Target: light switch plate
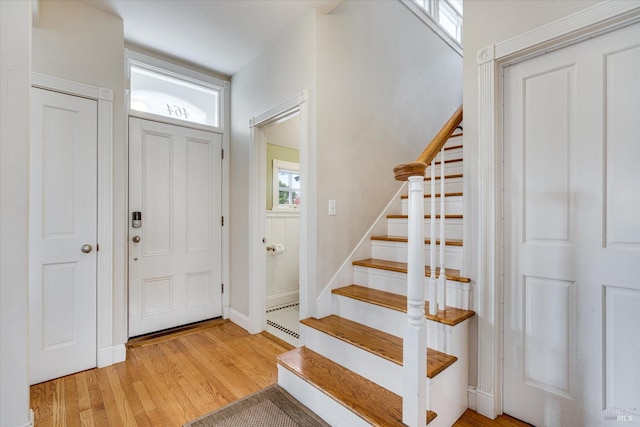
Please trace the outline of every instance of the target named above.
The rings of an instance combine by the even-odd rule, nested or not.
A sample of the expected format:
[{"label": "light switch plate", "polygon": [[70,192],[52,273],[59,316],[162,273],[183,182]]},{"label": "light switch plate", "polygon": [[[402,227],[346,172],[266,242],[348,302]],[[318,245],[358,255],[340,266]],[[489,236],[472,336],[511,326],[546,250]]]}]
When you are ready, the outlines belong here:
[{"label": "light switch plate", "polygon": [[336,201],[334,200],[329,200],[328,214],[331,216],[335,216],[336,214]]}]

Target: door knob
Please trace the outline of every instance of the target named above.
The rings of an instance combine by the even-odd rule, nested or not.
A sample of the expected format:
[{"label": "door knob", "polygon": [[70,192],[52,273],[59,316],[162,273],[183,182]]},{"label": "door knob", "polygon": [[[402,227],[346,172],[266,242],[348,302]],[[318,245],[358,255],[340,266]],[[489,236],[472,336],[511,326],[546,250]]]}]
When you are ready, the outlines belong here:
[{"label": "door knob", "polygon": [[135,243],[139,243],[141,239],[139,235],[136,235],[132,237],[132,241]]},{"label": "door knob", "polygon": [[81,251],[84,253],[89,253],[93,250],[92,245],[88,244],[85,244],[81,246]]}]

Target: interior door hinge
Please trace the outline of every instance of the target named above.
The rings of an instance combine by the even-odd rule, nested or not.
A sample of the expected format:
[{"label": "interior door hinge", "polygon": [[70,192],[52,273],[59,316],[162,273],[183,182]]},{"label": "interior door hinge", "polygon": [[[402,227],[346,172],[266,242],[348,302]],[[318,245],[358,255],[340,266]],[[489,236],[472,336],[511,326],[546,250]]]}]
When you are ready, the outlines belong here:
[{"label": "interior door hinge", "polygon": [[221,150],[221,156],[223,160],[224,158],[224,149]]},{"label": "interior door hinge", "polygon": [[99,251],[99,243],[97,243],[96,246],[96,251]]},{"label": "interior door hinge", "polygon": [[222,216],[221,219],[221,226],[224,226],[224,216]]},{"label": "interior door hinge", "polygon": [[222,283],[221,286],[221,293],[224,293],[224,283]]}]

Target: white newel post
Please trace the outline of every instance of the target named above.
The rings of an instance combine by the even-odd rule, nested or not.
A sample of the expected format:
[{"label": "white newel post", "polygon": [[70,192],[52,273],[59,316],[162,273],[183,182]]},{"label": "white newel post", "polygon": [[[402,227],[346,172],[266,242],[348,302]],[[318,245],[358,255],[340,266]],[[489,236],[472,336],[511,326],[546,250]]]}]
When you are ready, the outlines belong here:
[{"label": "white newel post", "polygon": [[403,349],[403,423],[411,427],[426,426],[427,395],[426,380],[426,324],[424,308],[424,203],[424,176],[410,176],[409,181],[408,217],[407,308],[407,322],[405,326]]},{"label": "white newel post", "polygon": [[446,277],[445,260],[446,246],[445,223],[446,220],[445,216],[445,150],[443,146],[441,151],[440,162],[440,170],[441,174],[440,185],[440,233],[439,237],[440,243],[440,265],[438,285],[438,309],[445,310],[446,306],[446,297],[447,293],[446,284]]}]

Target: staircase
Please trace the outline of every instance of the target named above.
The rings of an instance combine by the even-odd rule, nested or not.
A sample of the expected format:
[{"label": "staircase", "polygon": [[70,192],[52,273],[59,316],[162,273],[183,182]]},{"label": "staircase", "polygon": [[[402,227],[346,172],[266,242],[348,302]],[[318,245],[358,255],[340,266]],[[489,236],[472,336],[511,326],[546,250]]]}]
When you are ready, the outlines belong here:
[{"label": "staircase", "polygon": [[[407,267],[409,206],[406,196],[400,196],[399,211],[386,215],[387,235],[372,235],[369,242],[371,258],[352,261],[353,282],[332,290],[333,314],[319,319],[311,318],[301,320],[301,333],[305,346],[278,356],[278,384],[333,426],[399,426],[411,424],[403,414],[403,396],[411,388],[402,384],[415,376],[403,369],[404,356],[403,337],[407,337],[408,283]],[[423,382],[427,394],[418,400],[426,402],[424,417],[415,416],[433,426],[451,426],[467,408],[468,370],[468,321],[475,313],[469,310],[470,278],[460,276],[462,265],[463,202],[462,189],[462,134],[453,134],[445,143],[445,194],[424,194],[424,212],[431,212],[431,202],[436,204],[437,212],[441,212],[439,204],[444,203],[445,227],[445,260],[446,290],[433,301],[424,303],[426,324],[426,364],[426,371]],[[441,244],[438,225],[434,234],[426,231],[423,246],[426,260],[432,259],[431,250],[437,246],[436,263],[439,267]],[[436,282],[430,281],[431,267],[426,265],[420,287],[431,288]],[[431,221],[441,222],[441,215],[424,215],[425,230],[429,230]],[[428,178],[424,183],[425,188],[431,188]]]}]

